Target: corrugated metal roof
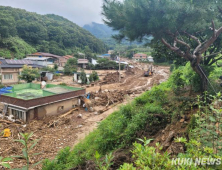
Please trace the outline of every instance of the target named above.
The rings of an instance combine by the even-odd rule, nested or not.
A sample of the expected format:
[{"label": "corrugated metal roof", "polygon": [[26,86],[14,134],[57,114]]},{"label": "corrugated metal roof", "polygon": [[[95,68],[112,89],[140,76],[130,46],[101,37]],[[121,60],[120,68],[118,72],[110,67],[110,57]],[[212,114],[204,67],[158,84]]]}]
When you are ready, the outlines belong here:
[{"label": "corrugated metal roof", "polygon": [[56,55],[48,53],[40,52],[36,52],[38,53],[34,53],[27,56],[38,56],[49,57],[60,58],[61,56]]},{"label": "corrugated metal roof", "polygon": [[22,65],[27,64],[33,64],[33,62],[29,60],[13,60],[7,59],[4,61],[8,64],[16,64],[14,65],[19,64],[24,64]]},{"label": "corrugated metal roof", "polygon": [[36,64],[22,64],[18,62],[15,64],[8,64],[6,61],[6,59],[0,59],[1,65],[0,63],[0,68],[21,68],[25,65],[28,65],[33,67],[34,68],[42,68],[44,67]]},{"label": "corrugated metal roof", "polygon": [[28,57],[26,58],[25,59],[25,60],[29,60],[42,61],[49,59],[51,57]]},{"label": "corrugated metal roof", "polygon": [[70,55],[67,55],[65,56],[62,57],[66,59],[73,58],[74,58],[74,57]]}]

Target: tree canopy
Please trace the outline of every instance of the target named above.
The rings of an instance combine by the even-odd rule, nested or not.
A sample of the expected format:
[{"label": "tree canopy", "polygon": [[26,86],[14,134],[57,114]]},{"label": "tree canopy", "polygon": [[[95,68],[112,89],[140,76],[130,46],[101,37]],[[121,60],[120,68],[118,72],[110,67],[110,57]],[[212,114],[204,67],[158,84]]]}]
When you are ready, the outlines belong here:
[{"label": "tree canopy", "polygon": [[[106,18],[104,20],[107,25],[111,27],[115,30],[119,30],[120,34],[114,38],[120,39],[126,37],[133,41],[137,39],[141,39],[145,36],[152,35],[156,40],[160,38],[165,38],[167,31],[175,32],[186,31],[190,33],[202,31],[198,33],[204,32],[206,34],[205,30],[209,28],[212,18],[220,26],[221,22],[219,22],[220,18],[218,15],[218,7],[222,2],[216,1],[217,0],[207,1],[208,0],[201,1],[179,0],[175,1],[169,0],[160,1],[150,0],[126,0],[122,3],[118,1],[114,0],[104,0],[103,10],[103,14]],[[208,36],[210,33],[208,30]]]},{"label": "tree canopy", "polygon": [[22,80],[24,80],[28,83],[32,82],[34,79],[35,81],[35,79],[40,77],[39,70],[37,68],[33,68],[29,66],[25,65],[24,65],[20,76],[18,77]]},{"label": "tree canopy", "polygon": [[206,76],[201,65],[211,65],[222,59],[221,53],[221,39],[219,36],[222,31],[222,22],[221,18],[222,10],[221,8],[222,2],[215,0],[210,1],[204,0],[198,0],[194,1],[186,0],[179,0],[175,1],[171,0],[158,1],[154,0],[126,0],[122,2],[114,0],[104,0],[103,10],[103,14],[106,18],[104,19],[105,23],[116,30],[119,30],[119,34],[114,36],[115,39],[120,40],[127,37],[131,40],[141,40],[149,36],[153,37],[152,43],[157,43],[161,41],[164,45],[178,56],[183,58],[190,62],[193,69],[201,78],[203,83],[203,90],[206,90],[207,86]]},{"label": "tree canopy", "polygon": [[69,75],[70,75],[77,71],[77,59],[75,58],[69,58],[66,64],[65,65],[64,70],[64,74]]}]

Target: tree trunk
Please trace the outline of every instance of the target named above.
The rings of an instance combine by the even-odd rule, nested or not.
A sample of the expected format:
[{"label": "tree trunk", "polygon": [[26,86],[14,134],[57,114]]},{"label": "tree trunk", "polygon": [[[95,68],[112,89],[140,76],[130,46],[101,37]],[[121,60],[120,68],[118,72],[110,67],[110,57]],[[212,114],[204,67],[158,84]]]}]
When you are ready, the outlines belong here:
[{"label": "tree trunk", "polygon": [[208,89],[208,83],[207,76],[204,69],[199,65],[195,64],[196,65],[192,66],[193,70],[200,76],[201,80],[201,92],[207,91]]}]

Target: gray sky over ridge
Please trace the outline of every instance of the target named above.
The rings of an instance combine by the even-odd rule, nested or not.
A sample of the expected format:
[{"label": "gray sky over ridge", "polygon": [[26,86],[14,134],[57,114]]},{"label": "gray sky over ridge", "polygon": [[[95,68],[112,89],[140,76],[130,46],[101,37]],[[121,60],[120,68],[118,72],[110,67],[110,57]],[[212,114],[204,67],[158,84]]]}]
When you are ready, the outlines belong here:
[{"label": "gray sky over ridge", "polygon": [[103,2],[103,0],[0,0],[0,5],[3,6],[11,6],[11,7],[24,9],[30,12],[35,12],[39,14],[54,14],[62,16],[72,21],[80,26],[91,23],[92,22],[103,23],[102,21],[102,17],[101,13],[102,11],[101,7]]}]

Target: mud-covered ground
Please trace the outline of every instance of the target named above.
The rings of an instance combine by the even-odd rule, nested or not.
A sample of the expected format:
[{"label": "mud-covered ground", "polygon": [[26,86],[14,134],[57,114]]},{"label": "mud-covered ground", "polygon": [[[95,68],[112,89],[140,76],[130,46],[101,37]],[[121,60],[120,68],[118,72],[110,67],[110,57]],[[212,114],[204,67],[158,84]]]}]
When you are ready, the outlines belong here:
[{"label": "mud-covered ground", "polygon": [[[126,103],[142,93],[143,92],[150,89],[154,84],[158,84],[166,80],[169,75],[169,67],[164,67],[158,66],[154,67],[154,75],[149,77],[143,77],[144,70],[148,69],[149,65],[144,63],[134,63],[135,69],[130,71],[121,71],[121,82],[110,83],[108,82],[104,84],[104,77],[106,77],[108,72],[117,72],[113,70],[109,71],[98,71],[101,80],[93,86],[86,86],[86,91],[93,94],[91,99],[95,107],[93,112],[86,112],[82,107],[79,111],[74,111],[70,114],[64,117],[58,116],[50,117],[46,117],[42,120],[34,120],[27,124],[20,124],[4,122],[0,118],[0,133],[6,128],[8,128],[12,131],[12,136],[8,138],[0,137],[0,156],[7,157],[18,155],[22,154],[22,145],[14,140],[22,138],[18,133],[35,132],[31,140],[40,139],[38,143],[30,153],[42,153],[31,158],[30,163],[32,164],[47,158],[52,159],[57,155],[58,151],[67,146],[73,147],[76,144],[97,127],[98,123],[103,120],[122,104]],[[59,77],[56,81],[49,82],[51,83],[58,84],[63,82],[72,86],[81,86],[72,83],[72,76]],[[25,160],[23,159],[14,158],[13,162],[10,163],[13,168],[18,168],[25,165]],[[41,169],[41,164],[34,168],[37,169]]]}]

